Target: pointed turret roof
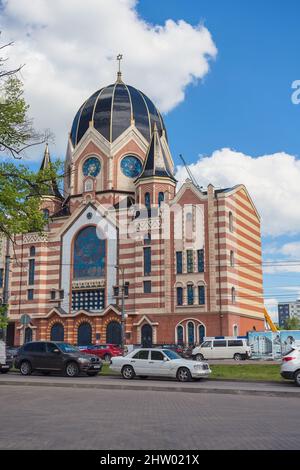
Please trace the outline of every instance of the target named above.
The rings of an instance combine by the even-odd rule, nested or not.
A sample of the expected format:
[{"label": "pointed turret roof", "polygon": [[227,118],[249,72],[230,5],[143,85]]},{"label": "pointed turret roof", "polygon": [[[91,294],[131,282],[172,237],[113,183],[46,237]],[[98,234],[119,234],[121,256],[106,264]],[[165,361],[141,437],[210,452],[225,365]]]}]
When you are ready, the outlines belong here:
[{"label": "pointed turret roof", "polygon": [[155,123],[152,136],[147,152],[146,157],[141,175],[139,176],[138,180],[151,177],[166,177],[171,179],[176,182],[169,165],[167,157],[161,143],[159,132]]},{"label": "pointed turret roof", "polygon": [[[52,196],[54,196],[60,199],[64,199],[59,191],[57,183],[55,178],[51,178],[53,179],[47,183],[47,187],[45,190],[43,195]],[[46,143],[43,160],[42,161],[41,166],[39,171],[48,170],[46,169],[51,169],[51,165],[52,165],[50,156],[48,143]]]}]

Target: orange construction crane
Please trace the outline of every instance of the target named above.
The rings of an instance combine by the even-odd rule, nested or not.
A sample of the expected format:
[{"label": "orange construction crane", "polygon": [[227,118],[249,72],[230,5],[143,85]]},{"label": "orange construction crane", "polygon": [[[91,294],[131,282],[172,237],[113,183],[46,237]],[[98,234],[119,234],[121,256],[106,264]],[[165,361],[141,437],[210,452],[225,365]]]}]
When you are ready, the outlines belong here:
[{"label": "orange construction crane", "polygon": [[276,332],[278,331],[269,314],[268,313],[267,309],[264,306],[264,316],[267,323],[272,332]]}]

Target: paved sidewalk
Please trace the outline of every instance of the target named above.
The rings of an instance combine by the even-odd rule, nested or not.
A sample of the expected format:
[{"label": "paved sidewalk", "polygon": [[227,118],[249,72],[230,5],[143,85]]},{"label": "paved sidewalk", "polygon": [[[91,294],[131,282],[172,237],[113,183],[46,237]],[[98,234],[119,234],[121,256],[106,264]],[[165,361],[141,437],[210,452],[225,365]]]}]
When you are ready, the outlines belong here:
[{"label": "paved sidewalk", "polygon": [[39,375],[33,375],[28,377],[24,377],[17,373],[10,373],[5,375],[0,375],[0,385],[29,386],[45,386],[67,388],[125,390],[156,391],[196,393],[234,394],[245,395],[271,396],[300,398],[300,388],[296,387],[293,382],[259,382],[225,381],[214,379],[204,379],[198,382],[180,383],[175,380],[159,379],[152,380],[152,379],[143,380],[137,379],[131,381],[127,381],[117,376],[103,376],[91,377],[81,376],[73,379],[60,376],[54,376],[46,377]]}]

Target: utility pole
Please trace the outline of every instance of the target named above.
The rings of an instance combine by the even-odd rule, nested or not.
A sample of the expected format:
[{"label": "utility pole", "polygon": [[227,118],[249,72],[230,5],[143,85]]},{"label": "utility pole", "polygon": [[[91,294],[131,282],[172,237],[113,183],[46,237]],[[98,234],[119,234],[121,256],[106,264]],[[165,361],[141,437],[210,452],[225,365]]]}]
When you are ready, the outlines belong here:
[{"label": "utility pole", "polygon": [[[124,356],[124,349],[126,341],[125,334],[125,323],[126,319],[125,306],[125,298],[128,298],[128,290],[129,284],[127,281],[125,284],[124,273],[124,268],[116,264],[115,268],[120,270],[122,274],[122,284],[117,286],[114,286],[114,297],[117,299],[121,299],[121,348]],[[121,296],[120,293],[120,287],[121,289]]]}]

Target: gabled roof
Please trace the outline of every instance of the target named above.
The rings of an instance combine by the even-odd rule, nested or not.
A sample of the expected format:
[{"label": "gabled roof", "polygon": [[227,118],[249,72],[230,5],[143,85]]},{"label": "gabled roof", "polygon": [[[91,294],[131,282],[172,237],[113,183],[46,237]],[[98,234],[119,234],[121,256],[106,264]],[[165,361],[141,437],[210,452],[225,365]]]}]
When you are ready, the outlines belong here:
[{"label": "gabled roof", "polygon": [[154,129],[149,146],[147,152],[142,172],[136,181],[147,178],[156,177],[166,177],[172,179],[175,183],[176,181],[169,166],[167,157],[161,143],[159,132],[155,124]]}]

